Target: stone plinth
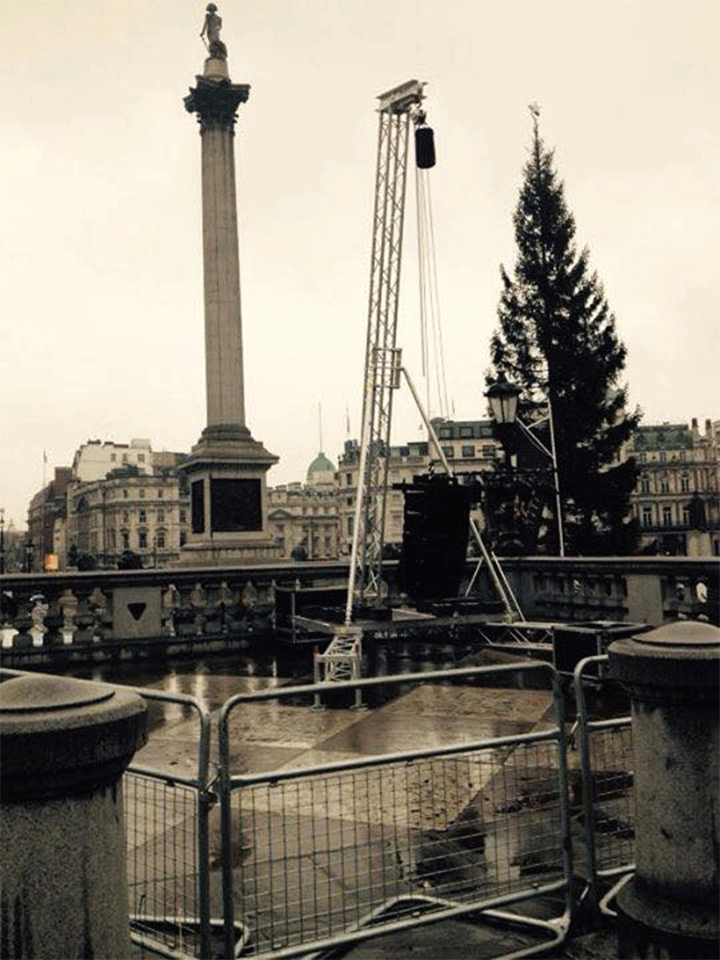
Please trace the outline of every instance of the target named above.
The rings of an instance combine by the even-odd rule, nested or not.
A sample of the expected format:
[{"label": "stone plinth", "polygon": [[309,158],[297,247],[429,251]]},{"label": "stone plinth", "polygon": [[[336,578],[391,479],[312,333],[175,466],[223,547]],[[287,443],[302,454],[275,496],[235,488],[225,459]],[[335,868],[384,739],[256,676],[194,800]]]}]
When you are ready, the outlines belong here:
[{"label": "stone plinth", "polygon": [[720,956],[720,930],[718,921],[720,828],[719,783],[720,729],[718,707],[720,655],[720,629],[704,623],[681,620],[632,639],[619,640],[609,647],[611,673],[627,688],[632,700],[632,724],[635,765],[634,784],[637,815],[635,842],[636,875],[617,898],[620,912],[619,939],[620,957],[660,956],[678,958]]},{"label": "stone plinth", "polygon": [[0,685],[0,783],[2,803],[0,807],[0,873],[2,877],[2,956],[8,958],[37,958],[126,957],[130,955],[125,837],[121,777],[136,750],[147,741],[146,706],[139,696],[101,684],[38,674],[7,680]]}]

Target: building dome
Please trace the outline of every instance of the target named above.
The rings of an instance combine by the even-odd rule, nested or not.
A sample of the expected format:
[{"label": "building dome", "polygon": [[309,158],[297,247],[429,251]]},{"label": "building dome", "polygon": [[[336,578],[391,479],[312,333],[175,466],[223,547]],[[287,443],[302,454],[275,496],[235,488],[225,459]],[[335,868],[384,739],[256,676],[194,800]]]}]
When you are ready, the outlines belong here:
[{"label": "building dome", "polygon": [[312,484],[332,482],[334,480],[335,468],[334,464],[327,458],[323,452],[320,452],[312,462],[307,471],[307,483]]}]

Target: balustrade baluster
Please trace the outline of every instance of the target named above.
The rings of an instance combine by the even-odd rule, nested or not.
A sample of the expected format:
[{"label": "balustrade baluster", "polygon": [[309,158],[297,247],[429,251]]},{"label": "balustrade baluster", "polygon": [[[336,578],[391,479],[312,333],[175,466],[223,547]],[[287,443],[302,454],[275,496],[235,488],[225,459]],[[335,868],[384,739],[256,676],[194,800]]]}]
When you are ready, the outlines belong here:
[{"label": "balustrade baluster", "polygon": [[66,588],[63,592],[59,600],[59,605],[63,618],[62,632],[65,644],[72,644],[75,639],[77,631],[77,626],[76,619],[78,611],[78,599],[70,588]]},{"label": "balustrade baluster", "polygon": [[28,600],[19,604],[17,613],[13,619],[12,624],[13,628],[17,631],[13,637],[12,642],[13,648],[17,650],[30,649],[33,645],[33,638],[31,632],[33,621],[31,614],[32,603]]},{"label": "balustrade baluster", "polygon": [[64,618],[60,604],[60,597],[51,602],[44,620],[46,630],[44,638],[44,645],[50,648],[62,647],[63,642],[62,630]]},{"label": "balustrade baluster", "polygon": [[194,631],[194,612],[191,601],[191,587],[182,583],[176,586],[178,595],[174,615],[174,620],[176,636],[181,637],[191,636]]},{"label": "balustrade baluster", "polygon": [[74,640],[75,644],[91,646],[95,634],[93,629],[95,620],[90,601],[90,591],[87,587],[83,590],[78,588],[77,593],[77,599],[78,605],[75,620],[77,629]]},{"label": "balustrade baluster", "polygon": [[207,600],[205,591],[200,583],[196,583],[190,595],[190,600],[194,615],[194,631],[196,636],[200,636],[204,634],[207,617],[206,616]]},{"label": "balustrade baluster", "polygon": [[241,605],[245,612],[245,623],[247,627],[247,632],[252,633],[254,629],[254,623],[256,616],[256,607],[258,600],[258,592],[251,580],[247,580],[241,595]]},{"label": "balustrade baluster", "polygon": [[43,594],[37,594],[30,600],[33,604],[30,613],[33,623],[31,629],[31,633],[33,637],[33,645],[40,647],[44,646],[45,626],[45,617],[49,608]]},{"label": "balustrade baluster", "polygon": [[179,592],[174,584],[170,584],[162,596],[162,617],[164,629],[167,636],[176,637],[176,617],[180,604],[180,596]]},{"label": "balustrade baluster", "polygon": [[218,598],[216,603],[219,613],[221,634],[226,635],[229,633],[229,625],[230,617],[228,613],[228,608],[231,608],[236,602],[235,596],[228,586],[227,581],[222,581],[218,591]]},{"label": "balustrade baluster", "polygon": [[101,642],[106,639],[110,635],[112,628],[112,620],[109,614],[109,607],[106,596],[100,588],[96,587],[90,595],[89,600],[90,611],[93,619],[93,642]]}]

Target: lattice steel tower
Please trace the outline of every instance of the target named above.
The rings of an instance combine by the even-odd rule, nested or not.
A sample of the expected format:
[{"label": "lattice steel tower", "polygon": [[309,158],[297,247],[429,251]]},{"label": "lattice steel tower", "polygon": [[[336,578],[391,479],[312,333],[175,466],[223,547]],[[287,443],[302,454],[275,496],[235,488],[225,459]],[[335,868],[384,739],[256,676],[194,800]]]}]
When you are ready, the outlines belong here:
[{"label": "lattice steel tower", "polygon": [[350,622],[352,599],[355,593],[360,603],[377,602],[381,597],[381,575],[393,391],[399,385],[400,355],[396,342],[410,123],[422,124],[425,118],[420,107],[423,98],[423,83],[412,80],[379,96],[379,125],[364,382],[361,445],[346,622]]}]

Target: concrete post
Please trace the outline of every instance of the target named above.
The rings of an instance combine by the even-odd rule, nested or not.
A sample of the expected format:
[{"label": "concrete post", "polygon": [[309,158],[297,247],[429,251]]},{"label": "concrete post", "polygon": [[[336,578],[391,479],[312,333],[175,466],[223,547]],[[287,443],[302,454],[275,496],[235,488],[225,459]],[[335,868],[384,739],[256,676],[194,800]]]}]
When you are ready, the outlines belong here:
[{"label": "concrete post", "polygon": [[632,727],[635,765],[634,784],[637,815],[635,842],[636,874],[619,895],[619,957],[712,958],[720,957],[720,932],[718,919],[720,854],[719,763],[720,747],[718,702],[720,655],[720,629],[705,623],[685,621],[669,624],[635,638],[618,640],[609,647],[611,671],[627,689],[632,699]]},{"label": "concrete post", "polygon": [[121,778],[135,751],[147,741],[146,705],[139,696],[104,685],[68,678],[36,674],[8,679],[0,685],[0,783],[2,804],[0,808],[0,873],[2,877],[0,955],[4,958],[127,958],[130,953],[125,839]]}]

